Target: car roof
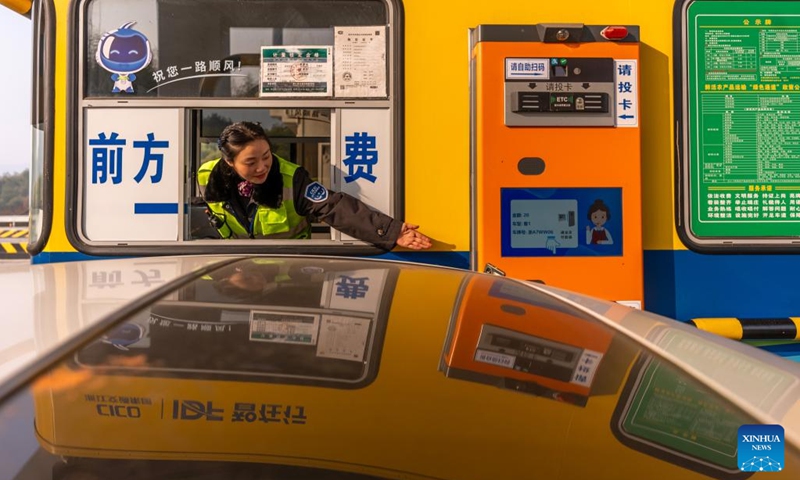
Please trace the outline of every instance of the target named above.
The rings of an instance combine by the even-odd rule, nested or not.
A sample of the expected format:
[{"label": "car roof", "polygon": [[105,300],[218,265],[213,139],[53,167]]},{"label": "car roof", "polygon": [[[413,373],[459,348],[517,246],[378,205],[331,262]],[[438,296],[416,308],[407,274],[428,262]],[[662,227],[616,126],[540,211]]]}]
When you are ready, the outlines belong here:
[{"label": "car roof", "polygon": [[787,462],[797,462],[800,374],[797,365],[748,346],[717,337],[656,315],[554,288],[474,272],[401,262],[335,257],[279,256],[201,256],[114,260],[35,266],[31,272],[49,286],[37,291],[34,329],[39,355],[3,383],[1,411],[15,405],[33,405],[36,446],[41,455],[72,458],[101,469],[105,462],[132,462],[138,466],[165,459],[191,472],[197,460],[212,461],[222,469],[244,462],[388,478],[476,478],[521,476],[533,467],[547,478],[639,478],[658,468],[670,477],[713,476],[723,478],[739,475],[737,428],[750,423],[782,425],[787,445]]},{"label": "car roof", "polygon": [[7,329],[4,344],[5,349],[15,355],[0,357],[0,381],[17,373],[29,363],[48,354],[93,326],[105,317],[160,287],[214,264],[233,260],[237,257],[221,256],[175,256],[163,257],[128,258],[37,264],[22,262],[6,262],[0,272],[0,289],[9,300],[12,308],[9,317],[16,320],[14,328]]}]

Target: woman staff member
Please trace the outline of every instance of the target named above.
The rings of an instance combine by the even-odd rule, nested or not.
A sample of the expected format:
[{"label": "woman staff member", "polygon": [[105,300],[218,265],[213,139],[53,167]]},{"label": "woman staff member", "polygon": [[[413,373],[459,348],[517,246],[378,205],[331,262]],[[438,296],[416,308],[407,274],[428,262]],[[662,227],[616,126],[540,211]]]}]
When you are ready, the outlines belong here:
[{"label": "woman staff member", "polygon": [[312,180],[305,169],[273,154],[266,133],[260,125],[249,122],[239,122],[225,127],[217,143],[223,158],[202,164],[198,173],[198,181],[205,200],[214,218],[215,225],[223,238],[310,238],[311,228],[308,216],[318,219],[350,236],[369,242],[387,251],[396,245],[416,250],[430,248],[431,240],[418,231],[418,226],[398,221],[369,207],[357,199],[344,193],[329,191],[319,183]]}]

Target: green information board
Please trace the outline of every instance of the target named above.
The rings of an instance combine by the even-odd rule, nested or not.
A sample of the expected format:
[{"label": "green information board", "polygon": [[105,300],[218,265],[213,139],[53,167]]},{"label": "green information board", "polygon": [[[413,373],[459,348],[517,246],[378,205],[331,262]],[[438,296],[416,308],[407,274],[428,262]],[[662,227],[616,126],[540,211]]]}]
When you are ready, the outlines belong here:
[{"label": "green information board", "polygon": [[[625,445],[674,464],[718,478],[731,479],[743,479],[752,474],[738,470],[738,430],[742,425],[758,423],[711,389],[670,364],[648,354],[636,361],[621,394],[610,425],[615,435]],[[700,338],[679,328],[663,326],[653,330],[647,335],[648,339],[670,354],[697,368],[702,373],[725,385],[737,380],[744,387],[733,392],[736,398],[750,405],[756,405],[774,418],[782,418],[796,402],[798,388],[794,376],[787,371],[737,351]]]},{"label": "green information board", "polygon": [[681,185],[682,237],[696,246],[731,243],[732,239],[742,245],[786,246],[800,239],[800,1],[697,1],[684,3],[682,30],[681,78],[683,91],[676,90],[676,95],[682,95],[682,120]]},{"label": "green information board", "polygon": [[622,422],[622,429],[629,435],[655,443],[670,451],[684,454],[733,471],[737,470],[737,431],[740,426],[749,422],[728,407],[715,400],[714,395],[657,360],[653,360],[644,368]]}]

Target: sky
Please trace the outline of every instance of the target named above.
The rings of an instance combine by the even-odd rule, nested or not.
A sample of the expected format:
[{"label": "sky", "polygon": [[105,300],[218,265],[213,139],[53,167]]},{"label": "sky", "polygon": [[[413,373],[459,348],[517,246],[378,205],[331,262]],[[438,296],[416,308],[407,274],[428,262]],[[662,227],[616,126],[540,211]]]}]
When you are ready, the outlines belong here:
[{"label": "sky", "polygon": [[30,120],[31,98],[32,43],[31,20],[4,7],[0,6],[0,57],[7,67],[0,77],[0,152],[0,174],[19,172],[30,167],[31,157],[31,133]]}]

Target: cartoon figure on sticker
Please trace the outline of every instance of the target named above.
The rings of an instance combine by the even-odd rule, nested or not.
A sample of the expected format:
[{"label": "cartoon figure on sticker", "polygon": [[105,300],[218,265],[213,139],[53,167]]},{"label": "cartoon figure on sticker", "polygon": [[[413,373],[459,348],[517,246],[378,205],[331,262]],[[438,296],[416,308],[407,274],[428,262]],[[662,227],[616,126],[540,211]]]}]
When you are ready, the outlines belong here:
[{"label": "cartoon figure on sticker", "polygon": [[[111,345],[120,350],[127,351],[136,344],[146,338],[148,332],[145,328],[133,322],[129,322],[118,327],[111,332],[105,335],[101,338],[101,342]],[[142,346],[149,345],[149,339],[148,342],[142,342]]]},{"label": "cartoon figure on sticker", "polygon": [[611,215],[608,206],[599,198],[590,206],[587,217],[595,227],[586,226],[586,245],[610,245],[614,243],[610,232],[604,227],[605,223],[609,220]]},{"label": "cartoon figure on sticker", "polygon": [[112,93],[134,93],[132,82],[137,79],[135,73],[140,71],[146,67],[152,59],[152,51],[148,38],[140,32],[131,28],[136,22],[129,22],[114,30],[104,33],[99,42],[96,54],[96,61],[103,68],[112,73],[111,78],[114,82]]}]

